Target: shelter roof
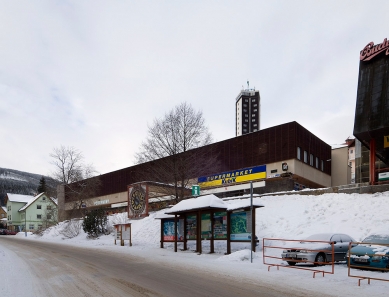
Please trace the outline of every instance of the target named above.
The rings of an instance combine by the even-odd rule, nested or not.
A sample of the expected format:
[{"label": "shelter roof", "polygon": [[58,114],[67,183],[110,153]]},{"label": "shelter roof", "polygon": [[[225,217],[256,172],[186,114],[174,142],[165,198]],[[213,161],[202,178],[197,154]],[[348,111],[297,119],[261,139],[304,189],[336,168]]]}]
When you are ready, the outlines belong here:
[{"label": "shelter roof", "polygon": [[201,196],[200,197],[183,200],[177,204],[167,211],[164,213],[169,214],[177,214],[186,212],[194,210],[198,210],[221,209],[227,209],[228,205],[224,203],[221,199],[216,196],[212,194],[209,195]]},{"label": "shelter roof", "polygon": [[[239,209],[246,209],[250,207],[251,206],[251,202],[250,199],[246,199],[242,200],[235,200],[230,202],[232,203],[227,204],[228,206],[227,211],[231,211]],[[253,198],[253,207],[256,208],[264,207],[264,205],[260,202],[260,198]]]}]

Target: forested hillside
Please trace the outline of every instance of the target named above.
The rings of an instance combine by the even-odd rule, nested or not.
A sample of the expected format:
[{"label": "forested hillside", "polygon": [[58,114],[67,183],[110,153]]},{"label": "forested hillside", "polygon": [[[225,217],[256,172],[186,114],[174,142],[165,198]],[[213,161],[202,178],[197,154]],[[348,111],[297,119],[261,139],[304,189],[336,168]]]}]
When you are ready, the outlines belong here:
[{"label": "forested hillside", "polygon": [[[37,189],[42,175],[24,172],[12,169],[0,168],[0,205],[4,205],[4,200],[6,193],[20,194],[29,195],[33,195],[37,194]],[[49,189],[50,194],[55,193],[55,189],[58,182],[47,176],[42,176],[45,178],[46,184]]]}]

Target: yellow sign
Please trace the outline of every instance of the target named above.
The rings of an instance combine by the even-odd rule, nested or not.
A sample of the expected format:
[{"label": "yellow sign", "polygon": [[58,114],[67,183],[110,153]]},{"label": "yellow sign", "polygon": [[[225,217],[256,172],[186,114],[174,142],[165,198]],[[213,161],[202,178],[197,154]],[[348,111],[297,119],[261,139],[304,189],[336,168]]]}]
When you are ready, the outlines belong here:
[{"label": "yellow sign", "polygon": [[388,148],[389,146],[389,136],[384,136],[384,148]]},{"label": "yellow sign", "polygon": [[260,165],[262,166],[257,166],[249,168],[227,172],[222,173],[209,176],[206,176],[198,178],[198,184],[201,188],[218,186],[226,184],[235,183],[260,179],[266,179],[266,165]]}]

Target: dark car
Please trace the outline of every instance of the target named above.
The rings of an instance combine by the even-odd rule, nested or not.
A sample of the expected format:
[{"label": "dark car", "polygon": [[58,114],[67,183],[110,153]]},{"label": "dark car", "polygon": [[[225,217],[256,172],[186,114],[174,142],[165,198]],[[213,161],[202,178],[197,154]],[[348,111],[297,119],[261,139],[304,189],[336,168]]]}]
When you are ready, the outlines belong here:
[{"label": "dark car", "polygon": [[7,235],[7,230],[5,229],[0,229],[0,235]]},{"label": "dark car", "polygon": [[352,248],[347,256],[349,261],[349,265],[354,268],[367,269],[389,269],[389,234],[372,234],[364,239],[360,244]]}]

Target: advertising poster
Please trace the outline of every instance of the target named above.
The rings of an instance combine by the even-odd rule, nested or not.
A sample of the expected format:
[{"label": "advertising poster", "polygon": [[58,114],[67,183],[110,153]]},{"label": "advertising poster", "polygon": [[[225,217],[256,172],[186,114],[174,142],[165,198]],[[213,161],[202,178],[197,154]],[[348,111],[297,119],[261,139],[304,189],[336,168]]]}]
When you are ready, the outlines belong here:
[{"label": "advertising poster", "polygon": [[[166,219],[168,220],[164,220],[163,227],[163,240],[166,241],[174,241],[175,229],[175,220],[173,219]],[[177,231],[178,241],[182,241],[183,239],[184,230],[183,229],[183,221],[181,218],[178,222],[178,226]]]},{"label": "advertising poster", "polygon": [[214,215],[214,239],[227,239],[227,213],[225,212],[215,212]]},{"label": "advertising poster", "polygon": [[251,230],[252,225],[251,220],[251,215],[250,211],[244,212],[246,211],[241,212],[232,213],[231,216],[231,235],[230,240],[233,241],[250,241],[251,239],[251,234],[252,228]]},{"label": "advertising poster", "polygon": [[187,239],[196,239],[197,225],[196,215],[190,215],[188,216],[187,217],[187,223],[186,227],[187,235]]},{"label": "advertising poster", "polygon": [[210,239],[212,236],[211,229],[211,225],[210,214],[202,214],[201,217],[201,238],[204,239]]}]

